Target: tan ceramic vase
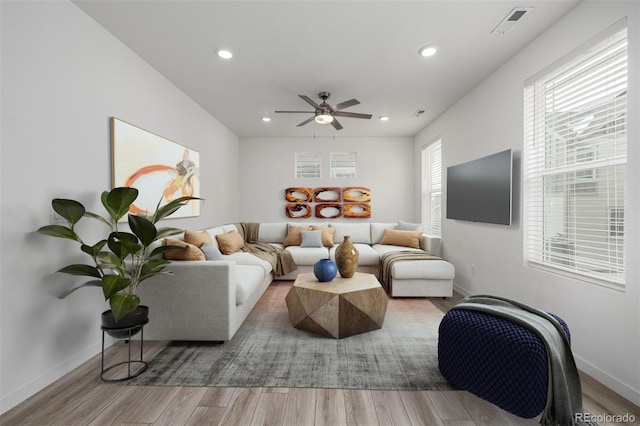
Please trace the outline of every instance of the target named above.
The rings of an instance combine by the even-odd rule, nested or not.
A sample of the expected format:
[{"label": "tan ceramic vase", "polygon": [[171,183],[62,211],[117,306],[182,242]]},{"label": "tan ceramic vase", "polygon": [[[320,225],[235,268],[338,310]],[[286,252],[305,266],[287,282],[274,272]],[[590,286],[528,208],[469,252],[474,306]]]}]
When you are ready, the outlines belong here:
[{"label": "tan ceramic vase", "polygon": [[342,278],[351,278],[356,271],[359,257],[359,253],[355,246],[351,242],[350,236],[347,235],[337,249],[336,248],[335,257],[338,270]]}]

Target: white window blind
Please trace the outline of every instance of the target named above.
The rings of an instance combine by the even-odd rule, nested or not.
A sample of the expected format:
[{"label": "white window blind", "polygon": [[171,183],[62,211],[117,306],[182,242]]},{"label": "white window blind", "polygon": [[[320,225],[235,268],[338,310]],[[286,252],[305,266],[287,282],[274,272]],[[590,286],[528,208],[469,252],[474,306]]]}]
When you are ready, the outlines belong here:
[{"label": "white window blind", "polygon": [[307,152],[305,153],[295,153],[295,178],[321,178],[321,153],[317,152]]},{"label": "white window blind", "polygon": [[619,25],[582,47],[579,54],[574,54],[564,63],[525,83],[525,122],[524,191],[525,256],[529,265],[576,278],[620,288],[625,284],[625,246],[624,223],[627,147],[627,28]]},{"label": "white window blind", "polygon": [[330,177],[335,178],[355,178],[356,176],[357,152],[330,152]]},{"label": "white window blind", "polygon": [[433,143],[422,148],[422,220],[424,232],[431,235],[441,236],[441,188],[442,178],[441,155],[441,141],[438,140]]}]

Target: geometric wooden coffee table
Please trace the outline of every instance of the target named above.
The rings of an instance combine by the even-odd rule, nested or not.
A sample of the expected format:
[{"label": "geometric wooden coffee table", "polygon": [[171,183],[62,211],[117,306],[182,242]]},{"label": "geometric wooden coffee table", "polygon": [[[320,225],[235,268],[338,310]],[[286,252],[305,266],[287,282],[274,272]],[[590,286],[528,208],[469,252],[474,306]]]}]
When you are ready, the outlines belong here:
[{"label": "geometric wooden coffee table", "polygon": [[343,278],[339,275],[330,282],[319,282],[313,273],[305,273],[299,274],[293,286],[289,291],[285,299],[293,327],[321,335],[338,339],[382,328],[388,301],[388,296],[376,278],[373,274],[356,272],[352,278]]}]

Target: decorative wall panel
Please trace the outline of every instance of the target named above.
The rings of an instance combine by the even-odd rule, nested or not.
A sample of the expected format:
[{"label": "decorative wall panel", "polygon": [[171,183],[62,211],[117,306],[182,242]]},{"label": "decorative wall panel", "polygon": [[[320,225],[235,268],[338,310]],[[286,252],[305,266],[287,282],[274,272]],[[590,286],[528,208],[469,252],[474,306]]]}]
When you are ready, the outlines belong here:
[{"label": "decorative wall panel", "polygon": [[363,203],[346,203],[343,205],[344,209],[344,218],[371,218],[371,205]]},{"label": "decorative wall panel", "polygon": [[364,187],[344,187],[343,190],[343,200],[346,202],[370,202],[371,198],[371,189]]},{"label": "decorative wall panel", "polygon": [[339,187],[319,187],[314,189],[314,202],[340,202],[341,200],[342,189]]},{"label": "decorative wall panel", "polygon": [[342,204],[338,203],[321,203],[315,205],[315,217],[320,218],[337,218],[342,216]]},{"label": "decorative wall panel", "polygon": [[307,187],[289,187],[291,188],[286,188],[285,193],[285,200],[292,202],[313,202],[312,189]]},{"label": "decorative wall panel", "polygon": [[285,213],[288,218],[297,218],[299,219],[304,218],[308,218],[312,216],[312,210],[310,204],[298,203],[291,203],[286,205],[285,209]]}]

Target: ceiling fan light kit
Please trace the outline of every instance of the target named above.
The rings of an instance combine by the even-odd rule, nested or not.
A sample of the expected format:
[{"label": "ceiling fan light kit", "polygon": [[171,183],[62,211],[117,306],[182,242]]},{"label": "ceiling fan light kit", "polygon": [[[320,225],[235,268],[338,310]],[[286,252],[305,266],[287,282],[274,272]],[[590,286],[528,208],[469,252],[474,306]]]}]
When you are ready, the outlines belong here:
[{"label": "ceiling fan light kit", "polygon": [[334,118],[332,115],[323,113],[322,114],[316,115],[315,118],[315,122],[319,124],[329,124],[333,122]]},{"label": "ceiling fan light kit", "polygon": [[275,113],[303,113],[314,114],[313,116],[297,125],[298,128],[314,121],[319,124],[331,124],[337,131],[343,128],[335,117],[343,117],[365,119],[371,119],[372,115],[368,114],[345,112],[341,110],[361,103],[355,99],[351,99],[340,103],[334,106],[330,105],[326,102],[330,95],[330,92],[320,92],[318,95],[322,102],[318,104],[306,95],[297,95],[314,108],[314,111],[275,111]]}]

